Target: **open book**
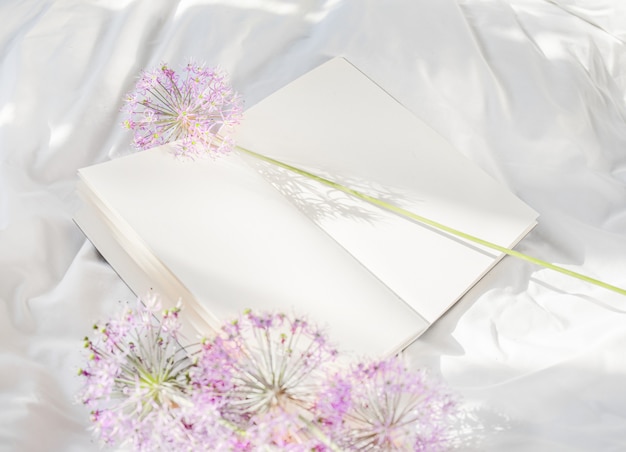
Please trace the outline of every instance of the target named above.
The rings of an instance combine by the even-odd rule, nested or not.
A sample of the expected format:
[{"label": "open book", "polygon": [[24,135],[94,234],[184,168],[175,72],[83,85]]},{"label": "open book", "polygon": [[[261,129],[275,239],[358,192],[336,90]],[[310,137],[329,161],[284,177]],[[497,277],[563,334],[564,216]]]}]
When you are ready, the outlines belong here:
[{"label": "open book", "polygon": [[[302,176],[238,152],[206,161],[180,162],[173,157],[167,145],[79,170],[79,191],[85,203],[74,220],[133,291],[140,296],[152,288],[171,304],[182,299],[188,329],[203,334],[246,309],[292,312],[303,315],[328,328],[331,339],[356,353],[381,354],[394,353],[414,341],[471,287],[503,256],[384,210]],[[236,137],[238,145],[308,171],[481,238],[510,248],[536,224],[537,213],[452,148],[447,142],[343,58],[336,58],[309,72],[246,111]]]}]

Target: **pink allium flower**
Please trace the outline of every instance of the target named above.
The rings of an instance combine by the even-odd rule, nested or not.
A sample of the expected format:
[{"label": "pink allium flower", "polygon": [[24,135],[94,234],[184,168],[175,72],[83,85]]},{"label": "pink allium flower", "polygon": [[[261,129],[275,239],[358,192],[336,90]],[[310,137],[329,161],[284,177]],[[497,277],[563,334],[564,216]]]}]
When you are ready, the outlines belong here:
[{"label": "pink allium flower", "polygon": [[134,131],[134,146],[141,150],[176,141],[176,152],[179,157],[194,158],[227,152],[234,146],[230,136],[231,128],[238,123],[242,115],[242,106],[240,98],[232,89],[226,75],[218,69],[212,69],[190,62],[184,69],[182,77],[165,64],[159,69],[142,72],[134,91],[126,96],[123,110],[128,114],[123,126]]},{"label": "pink allium flower", "polygon": [[244,432],[254,450],[262,444],[273,450],[326,450],[311,432],[310,411],[320,381],[337,353],[328,343],[325,335],[317,328],[303,319],[290,317],[283,314],[257,314],[247,312],[233,323],[224,325],[219,335],[205,343],[196,367],[191,374],[193,385],[202,390],[210,397],[218,400],[223,418]]},{"label": "pink allium flower", "polygon": [[456,405],[442,385],[427,377],[425,371],[410,371],[399,357],[366,364],[360,364],[346,374],[334,376],[320,394],[315,409],[318,414],[317,422],[325,428],[340,447],[346,450],[361,451],[437,451],[445,449]]},{"label": "pink allium flower", "polygon": [[173,447],[186,448],[194,443],[194,438],[189,434],[190,424],[185,417],[190,404],[187,392],[188,373],[194,364],[190,354],[179,344],[177,336],[179,308],[158,312],[159,305],[149,298],[146,305],[139,301],[136,309],[125,308],[120,317],[94,327],[94,339],[85,338],[85,346],[89,353],[87,365],[78,372],[86,379],[80,395],[80,401],[92,409],[93,430],[98,437],[106,443],[119,444],[129,442],[135,450],[155,450]]},{"label": "pink allium flower", "polygon": [[198,450],[324,452],[344,450],[367,451],[409,450],[438,451],[446,445],[455,404],[444,389],[420,371],[409,371],[400,359],[395,358],[356,366],[337,373],[334,363],[337,354],[319,329],[305,320],[280,314],[257,314],[247,311],[235,321],[225,324],[216,336],[199,344],[194,354],[179,343],[179,307],[163,312],[156,297],[148,297],[134,309],[125,309],[120,316],[94,328],[94,339],[84,341],[90,357],[85,368],[79,372],[86,380],[79,399],[92,409],[93,431],[106,443],[127,446],[140,451],[167,450]]}]

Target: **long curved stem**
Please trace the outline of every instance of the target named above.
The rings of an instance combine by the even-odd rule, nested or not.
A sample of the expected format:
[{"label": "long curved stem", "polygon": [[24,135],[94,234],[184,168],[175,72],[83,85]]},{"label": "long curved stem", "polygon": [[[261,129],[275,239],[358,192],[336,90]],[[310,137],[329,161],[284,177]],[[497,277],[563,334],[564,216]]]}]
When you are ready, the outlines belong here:
[{"label": "long curved stem", "polygon": [[384,201],[338,183],[272,158],[255,152],[237,145],[236,149],[245,154],[288,170],[330,187],[346,193],[384,209],[447,233],[485,247],[532,263],[606,289],[626,296],[626,289],[621,288],[591,277],[562,267],[517,251],[491,242],[461,231]]}]

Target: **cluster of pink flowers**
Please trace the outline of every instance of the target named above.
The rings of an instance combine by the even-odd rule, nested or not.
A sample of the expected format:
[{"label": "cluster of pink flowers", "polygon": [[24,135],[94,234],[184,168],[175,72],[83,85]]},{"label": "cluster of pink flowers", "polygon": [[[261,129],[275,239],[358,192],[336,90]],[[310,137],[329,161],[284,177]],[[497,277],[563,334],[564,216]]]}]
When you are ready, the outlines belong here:
[{"label": "cluster of pink flowers", "polygon": [[225,73],[218,69],[209,68],[190,62],[184,69],[182,77],[164,63],[161,68],[142,72],[134,90],[126,96],[123,110],[127,115],[123,125],[134,132],[134,146],[139,149],[146,149],[175,141],[176,156],[186,158],[196,158],[218,153],[228,152],[233,146],[233,141],[230,136],[234,125],[238,124],[242,115],[242,105],[240,97],[234,92]]},{"label": "cluster of pink flowers", "polygon": [[399,357],[345,366],[323,332],[305,319],[279,314],[259,314],[249,311],[223,326],[217,334],[194,345],[184,345],[180,333],[179,308],[162,311],[156,298],[139,301],[135,309],[125,308],[120,317],[94,327],[94,339],[84,339],[89,361],[78,373],[85,378],[79,401],[91,408],[94,434],[106,444],[130,446],[135,450],[224,450],[241,451],[274,450],[278,451],[395,450],[437,451],[445,448],[456,404],[444,387],[421,371],[410,371]]}]

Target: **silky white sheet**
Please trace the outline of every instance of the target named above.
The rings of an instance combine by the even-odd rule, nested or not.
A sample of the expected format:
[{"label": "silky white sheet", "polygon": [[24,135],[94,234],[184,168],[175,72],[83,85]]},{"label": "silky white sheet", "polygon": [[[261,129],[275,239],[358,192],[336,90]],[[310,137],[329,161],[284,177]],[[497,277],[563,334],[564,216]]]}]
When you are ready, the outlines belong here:
[{"label": "silky white sheet", "polygon": [[[626,288],[626,4],[621,0],[140,0],[5,0],[0,3],[0,413],[0,448],[4,451],[78,451],[99,450],[87,431],[89,413],[72,399],[81,382],[76,373],[81,363],[81,341],[94,322],[117,310],[119,300],[133,300],[131,293],[70,220],[79,203],[74,191],[77,168],[129,153],[130,135],[119,126],[121,100],[142,68],[165,62],[177,67],[191,57],[229,70],[235,86],[250,105],[329,58],[343,55],[541,214],[539,226],[518,246],[519,250]],[[467,432],[458,439],[459,450],[516,451],[610,451],[626,449],[626,297],[508,257],[407,352],[414,365],[429,367],[463,397]]]}]

